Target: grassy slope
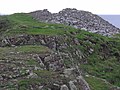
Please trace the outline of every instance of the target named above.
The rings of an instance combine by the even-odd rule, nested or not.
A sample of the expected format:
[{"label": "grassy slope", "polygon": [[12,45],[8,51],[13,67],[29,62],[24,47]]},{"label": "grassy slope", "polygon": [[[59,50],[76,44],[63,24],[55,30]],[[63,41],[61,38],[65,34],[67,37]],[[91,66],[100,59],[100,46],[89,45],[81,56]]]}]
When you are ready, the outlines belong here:
[{"label": "grassy slope", "polygon": [[90,48],[91,48],[95,51],[85,58],[87,58],[87,64],[85,64],[81,66],[88,74],[98,77],[105,79],[111,83],[115,85],[120,86],[120,74],[119,76],[120,71],[120,67],[119,63],[120,65],[119,59],[120,61],[120,39],[118,34],[117,36],[119,37],[114,38],[110,38],[95,34],[91,34],[87,32],[86,33],[83,31],[82,35],[80,34],[76,36],[81,40],[83,40],[83,45],[82,50],[84,46],[84,52],[87,53],[88,53],[87,49]]},{"label": "grassy slope", "polygon": [[[87,64],[85,64],[81,65],[81,69],[82,67],[84,71],[85,69],[86,74],[88,74],[101,78],[105,79],[114,85],[120,86],[120,64],[119,59],[120,61],[120,38],[118,37],[114,38],[110,38],[95,34],[90,33],[85,31],[77,30],[71,27],[57,24],[55,24],[41,23],[35,20],[33,20],[31,16],[26,15],[22,13],[23,14],[15,14],[8,16],[7,17],[10,22],[11,24],[12,22],[11,28],[10,28],[6,31],[2,33],[2,37],[11,36],[22,34],[35,34],[54,35],[58,35],[69,34],[69,32],[79,32],[78,34],[74,36],[80,40],[81,44],[82,45],[78,46],[83,53],[86,54]],[[89,77],[91,78],[87,78],[87,80],[93,90],[101,90],[102,87],[102,90],[107,90],[109,86],[102,81],[97,79],[98,78],[93,78]],[[27,46],[29,47],[24,46],[16,48],[15,52],[16,50],[24,52],[29,52],[36,50],[33,48],[37,48],[38,52],[44,52],[43,47],[33,46]],[[9,53],[9,49],[7,47],[3,48],[0,48],[0,53],[4,54],[3,53],[5,49],[6,51],[6,48]],[[93,53],[90,54],[87,50],[91,48],[94,50]],[[31,60],[30,60],[29,64],[33,63],[35,64],[37,63]],[[20,85],[21,83],[23,84],[28,82],[26,81],[20,81]],[[10,48],[10,53],[12,49],[13,52],[14,51],[13,48]],[[96,84],[95,86],[93,85]]]},{"label": "grassy slope", "polygon": [[41,23],[35,20],[33,20],[31,16],[26,15],[22,13],[21,14],[17,13],[19,14],[15,14],[8,16],[8,19],[12,22],[14,27],[5,34],[10,35],[11,35],[23,33],[28,34],[38,34],[51,35],[55,35],[64,34],[65,30],[69,29],[70,31],[74,31],[75,29],[68,26],[66,26],[59,24],[55,24]]},{"label": "grassy slope", "polygon": [[86,80],[89,84],[92,90],[110,90],[110,89],[112,85],[111,85],[103,80],[102,79],[90,76],[91,77],[85,77]]}]

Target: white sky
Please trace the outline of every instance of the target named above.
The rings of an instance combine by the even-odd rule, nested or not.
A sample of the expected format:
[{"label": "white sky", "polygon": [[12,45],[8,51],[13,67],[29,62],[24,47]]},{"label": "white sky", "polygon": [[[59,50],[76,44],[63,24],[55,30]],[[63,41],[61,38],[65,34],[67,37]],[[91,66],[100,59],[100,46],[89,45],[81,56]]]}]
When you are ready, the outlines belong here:
[{"label": "white sky", "polygon": [[0,13],[3,14],[10,14],[20,12],[28,12],[38,10],[47,9],[51,12],[58,12],[63,9],[66,8],[77,8],[78,10],[82,10],[89,11],[95,14],[120,14],[120,0],[0,0]]}]

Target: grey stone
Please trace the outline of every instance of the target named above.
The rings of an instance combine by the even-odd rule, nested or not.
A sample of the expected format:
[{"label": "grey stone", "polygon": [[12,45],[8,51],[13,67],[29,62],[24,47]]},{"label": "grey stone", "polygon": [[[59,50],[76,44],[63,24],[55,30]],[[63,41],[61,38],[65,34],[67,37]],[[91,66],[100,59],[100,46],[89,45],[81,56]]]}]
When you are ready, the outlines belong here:
[{"label": "grey stone", "polygon": [[60,23],[72,26],[76,28],[79,28],[89,32],[101,34],[105,36],[110,36],[114,34],[120,33],[120,29],[118,28],[117,28],[111,24],[100,17],[94,14],[93,14],[90,12],[80,10],[68,8],[64,9],[58,13],[50,13],[49,11],[45,10],[41,10],[33,12],[30,13],[30,16],[31,14],[34,18],[44,22],[56,23]]},{"label": "grey stone", "polygon": [[64,72],[63,73],[67,76],[71,75],[73,72],[74,69],[75,71],[75,68],[71,68],[67,69],[64,69]]},{"label": "grey stone", "polygon": [[35,73],[31,72],[28,77],[29,78],[38,78],[38,75]]},{"label": "grey stone", "polygon": [[83,89],[84,90],[91,90],[88,83],[86,81],[82,76],[78,76],[77,79],[78,81],[81,85]]},{"label": "grey stone", "polygon": [[69,90],[69,89],[66,85],[62,85],[60,89],[61,90]]},{"label": "grey stone", "polygon": [[71,90],[78,90],[76,86],[74,85],[73,81],[70,81],[69,84]]}]

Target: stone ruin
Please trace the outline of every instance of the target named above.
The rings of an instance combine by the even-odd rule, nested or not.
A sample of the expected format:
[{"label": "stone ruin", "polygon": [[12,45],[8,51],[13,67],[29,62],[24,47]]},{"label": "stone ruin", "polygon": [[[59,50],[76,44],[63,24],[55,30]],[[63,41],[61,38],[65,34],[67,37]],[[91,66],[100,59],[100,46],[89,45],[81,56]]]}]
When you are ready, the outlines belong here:
[{"label": "stone ruin", "polygon": [[57,23],[73,26],[73,27],[83,29],[93,33],[97,33],[105,36],[110,36],[115,34],[120,33],[120,29],[114,26],[107,21],[106,21],[97,15],[93,14],[90,12],[79,10],[72,8],[74,9],[69,8],[65,8],[67,9],[64,9],[61,11],[57,13],[52,13],[47,10],[47,9],[36,11],[29,13],[29,14],[33,16],[33,18],[43,22],[53,23]]}]

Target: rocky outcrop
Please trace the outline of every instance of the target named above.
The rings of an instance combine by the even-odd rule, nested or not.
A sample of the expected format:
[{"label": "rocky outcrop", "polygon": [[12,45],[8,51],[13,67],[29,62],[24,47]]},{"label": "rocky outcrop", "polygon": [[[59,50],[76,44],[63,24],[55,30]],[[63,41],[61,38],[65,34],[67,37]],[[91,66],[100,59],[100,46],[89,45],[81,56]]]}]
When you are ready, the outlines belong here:
[{"label": "rocky outcrop", "polygon": [[[22,79],[27,81],[29,78],[30,80],[37,79],[43,82],[42,83],[40,82],[35,85],[33,83],[28,84],[30,89],[31,88],[35,88],[29,90],[35,90],[41,88],[41,90],[46,90],[44,89],[53,90],[91,90],[89,85],[85,79],[84,77],[85,73],[83,71],[80,67],[82,65],[87,63],[86,58],[96,50],[92,47],[88,47],[88,43],[95,45],[98,42],[93,41],[89,36],[89,38],[85,37],[84,39],[80,40],[72,35],[74,34],[69,35],[68,33],[65,33],[65,35],[58,35],[53,36],[47,35],[21,35],[13,36],[1,37],[0,40],[0,51],[1,49],[0,56],[0,72],[1,70],[0,79],[0,83],[3,83],[3,88],[6,87],[6,83],[11,81],[15,83],[15,88],[22,87],[18,83],[18,87],[16,87],[17,85],[17,81],[14,81],[14,79],[19,80],[17,79]],[[48,52],[37,53],[33,52],[28,53],[22,53],[18,50],[17,49],[18,47],[27,46],[25,45],[30,46],[28,45],[43,46],[49,48]],[[105,53],[104,54],[104,55],[109,54],[109,50],[107,45],[103,43],[103,45],[101,42],[101,47],[105,47],[104,48],[100,48],[101,52]],[[84,52],[77,46],[81,46],[80,45],[85,47],[86,52],[82,53]],[[31,50],[32,48],[31,49],[27,49],[27,50]],[[87,41],[87,45],[85,44]],[[118,90],[120,89],[116,89],[114,90]]]},{"label": "rocky outcrop", "polygon": [[[51,77],[48,83],[44,82],[49,86],[46,86],[42,87],[43,89],[47,87],[51,89],[52,90],[79,90],[79,87],[76,87],[75,84],[69,80],[74,79],[77,81],[76,77],[80,75],[82,75],[81,74],[76,66],[81,63],[80,61],[76,62],[73,60],[77,59],[81,60],[84,56],[81,51],[77,48],[72,48],[72,44],[73,46],[75,44],[74,39],[75,38],[71,38],[68,36],[59,36],[39,35],[20,35],[18,36],[1,38],[0,43],[0,47],[1,47],[5,48],[6,46],[10,48],[15,48],[26,45],[41,45],[49,48],[50,50],[51,51],[40,54],[42,53],[30,53],[22,54],[22,53],[18,51],[18,52],[13,51],[11,52],[7,51],[11,54],[8,54],[8,56],[6,56],[5,60],[1,60],[0,62],[4,64],[0,64],[1,70],[0,78],[2,81],[2,82],[0,81],[0,83],[8,81],[10,82],[10,80],[16,79],[24,77],[31,79],[36,79],[41,78],[46,76],[43,76],[41,77],[36,73],[33,71],[39,71],[44,70],[48,72],[49,71],[51,71],[58,74],[56,75],[51,76]],[[33,62],[37,63],[37,65],[26,65],[24,61],[29,62],[31,62],[29,59],[33,59],[31,64],[33,64]],[[12,63],[16,63],[14,66],[14,70],[12,64]],[[7,73],[3,71],[7,71],[9,70],[10,73]],[[65,63],[63,62],[70,62],[69,64]],[[68,39],[72,42],[67,42],[68,40]],[[17,58],[17,62],[14,61],[14,59],[16,60]],[[16,72],[17,73],[13,75],[14,72]],[[70,47],[72,49],[69,51]],[[78,42],[76,44],[76,45],[79,44]],[[3,65],[6,65],[5,68]],[[28,68],[25,70],[24,69],[24,68]],[[77,39],[75,41],[78,41]],[[8,68],[9,68],[11,69],[7,69]],[[61,78],[66,78],[64,79]],[[78,83],[80,82],[75,82]],[[58,84],[53,84],[56,83]],[[4,54],[6,54],[5,52]],[[22,71],[23,69],[24,71]],[[18,65],[20,66],[17,66]]]},{"label": "rocky outcrop", "polygon": [[120,30],[111,24],[100,17],[96,15],[91,13],[92,12],[82,11],[81,10],[66,8],[68,9],[64,9],[58,13],[53,13],[53,14],[48,11],[46,10],[48,9],[36,11],[35,12],[31,12],[30,15],[31,15],[36,19],[40,21],[52,23],[59,23],[68,25],[72,26],[76,28],[80,28],[81,30],[81,28],[90,32],[101,34],[106,36],[110,36],[114,34],[116,34],[120,32]]}]

